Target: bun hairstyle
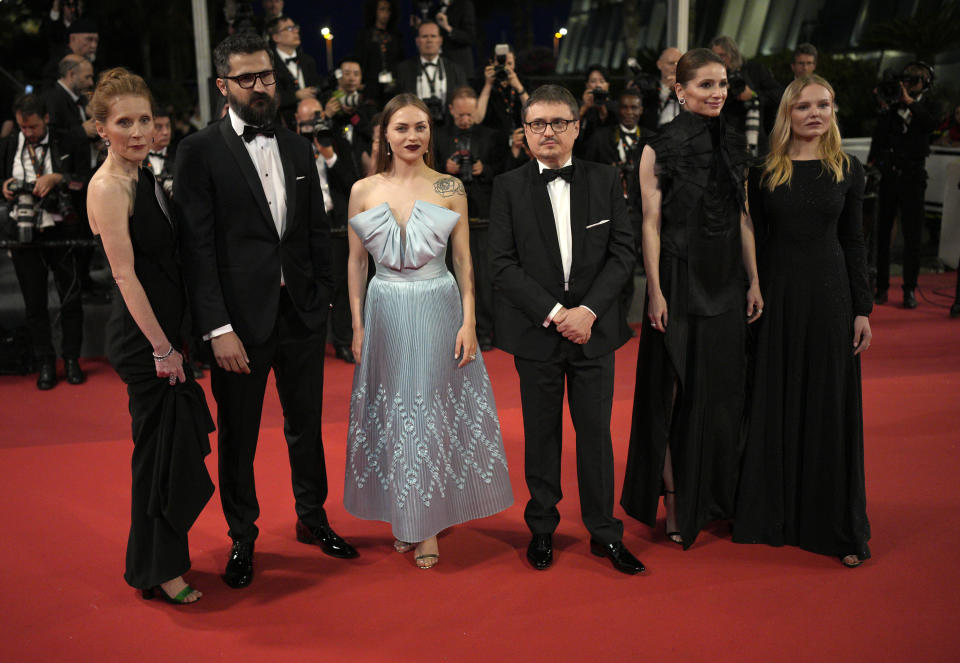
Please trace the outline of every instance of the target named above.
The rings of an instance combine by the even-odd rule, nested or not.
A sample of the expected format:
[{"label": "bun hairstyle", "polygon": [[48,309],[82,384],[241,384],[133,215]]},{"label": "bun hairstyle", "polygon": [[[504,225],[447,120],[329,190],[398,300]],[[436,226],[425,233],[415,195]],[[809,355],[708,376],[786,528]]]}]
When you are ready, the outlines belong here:
[{"label": "bun hairstyle", "polygon": [[151,108],[156,107],[150,91],[143,78],[121,67],[116,67],[103,72],[99,78],[93,95],[90,102],[92,109],[93,117],[100,123],[106,122],[112,102],[120,96],[139,96],[147,100]]},{"label": "bun hairstyle", "polygon": [[695,78],[697,70],[704,66],[712,63],[716,63],[725,67],[723,59],[717,54],[710,49],[700,48],[696,48],[688,51],[678,60],[676,74],[676,83],[684,87],[685,85]]},{"label": "bun hairstyle", "polygon": [[393,162],[393,153],[389,151],[389,143],[386,136],[388,127],[393,115],[403,108],[412,106],[420,110],[427,116],[430,133],[428,148],[423,157],[428,167],[434,168],[433,150],[434,124],[430,111],[421,99],[415,95],[407,93],[403,93],[392,98],[385,106],[381,114],[381,118],[379,122],[379,147],[375,173],[382,173],[390,170]]}]

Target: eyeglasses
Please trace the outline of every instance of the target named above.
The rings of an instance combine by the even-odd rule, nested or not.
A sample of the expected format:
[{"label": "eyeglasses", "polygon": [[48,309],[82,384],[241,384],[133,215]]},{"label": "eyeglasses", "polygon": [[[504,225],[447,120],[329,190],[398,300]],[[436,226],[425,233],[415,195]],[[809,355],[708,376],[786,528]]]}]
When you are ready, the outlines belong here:
[{"label": "eyeglasses", "polygon": [[535,120],[531,122],[523,122],[534,134],[543,134],[545,131],[548,124],[556,135],[565,132],[570,124],[577,120],[559,119],[555,119],[548,122],[543,120]]},{"label": "eyeglasses", "polygon": [[222,78],[229,80],[233,80],[241,89],[252,89],[256,84],[257,78],[265,86],[271,86],[276,84],[276,73],[273,69],[254,73],[247,73],[236,76],[223,76]]},{"label": "eyeglasses", "polygon": [[300,30],[300,26],[296,24],[292,24],[292,25],[281,28],[277,31],[282,32],[286,31],[289,32],[298,31]]}]

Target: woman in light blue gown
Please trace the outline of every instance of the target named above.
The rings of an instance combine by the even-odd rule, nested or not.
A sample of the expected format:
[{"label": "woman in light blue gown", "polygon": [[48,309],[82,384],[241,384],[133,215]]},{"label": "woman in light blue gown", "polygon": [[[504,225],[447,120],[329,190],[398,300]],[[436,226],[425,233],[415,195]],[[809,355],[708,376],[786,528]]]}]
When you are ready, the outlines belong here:
[{"label": "woman in light blue gown", "polygon": [[[449,526],[498,513],[512,504],[513,499],[492,388],[478,348],[475,326],[473,272],[469,248],[467,200],[459,179],[433,171],[430,151],[432,124],[428,110],[419,98],[404,93],[387,103],[379,127],[381,142],[375,174],[354,184],[350,198],[348,283],[353,325],[353,352],[357,361],[350,407],[344,501],[347,511],[360,518],[390,522],[398,553],[416,548],[416,566],[429,569],[440,560],[436,534]],[[445,266],[446,244],[451,244],[456,281]],[[376,261],[377,274],[366,286],[368,254]]]}]

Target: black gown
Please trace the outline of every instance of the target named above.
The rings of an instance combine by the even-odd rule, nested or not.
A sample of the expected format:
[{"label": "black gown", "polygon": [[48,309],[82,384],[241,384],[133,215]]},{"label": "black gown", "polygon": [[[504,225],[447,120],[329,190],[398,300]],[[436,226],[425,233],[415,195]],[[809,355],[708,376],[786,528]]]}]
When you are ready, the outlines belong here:
[{"label": "black gown", "polygon": [[[187,532],[214,491],[203,458],[211,451],[207,435],[214,427],[201,387],[187,374],[187,382],[171,386],[165,378],[157,378],[152,346],[131,316],[119,292],[115,291],[106,336],[108,360],[127,385],[133,437],[131,526],[127,545],[125,579],[133,588],[150,588],[184,574],[190,567]],[[134,209],[128,224],[136,273],[159,324],[174,347],[181,348],[181,332],[186,303],[178,260],[175,227],[160,204],[161,193],[149,169],[142,167],[136,189]]]},{"label": "black gown", "polygon": [[852,353],[854,316],[869,316],[872,307],[861,218],[865,171],[855,158],[839,184],[818,160],[794,161],[791,183],[771,191],[759,184],[759,170],[751,173],[749,192],[750,209],[760,239],[759,266],[766,311],[759,324],[753,356],[751,401],[734,529],[735,542],[796,546],[824,555],[869,557],[870,532],[865,502],[860,358]]},{"label": "black gown", "polygon": [[676,495],[678,528],[687,549],[708,521],[732,517],[739,461],[741,421],[745,394],[746,364],[746,276],[743,268],[740,229],[748,155],[743,138],[719,120],[684,111],[648,142],[656,154],[656,168],[661,194],[661,252],[659,265],[661,288],[669,310],[665,334],[649,326],[645,312],[638,357],[631,436],[621,504],[629,515],[652,527],[656,521],[666,449],[670,447]]}]

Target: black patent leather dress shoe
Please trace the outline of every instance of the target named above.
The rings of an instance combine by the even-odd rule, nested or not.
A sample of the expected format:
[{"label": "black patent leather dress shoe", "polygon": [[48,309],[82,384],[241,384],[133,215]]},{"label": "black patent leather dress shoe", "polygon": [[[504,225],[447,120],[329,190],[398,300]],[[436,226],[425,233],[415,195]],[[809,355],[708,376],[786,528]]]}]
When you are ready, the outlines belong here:
[{"label": "black patent leather dress shoe", "polygon": [[66,381],[72,385],[78,385],[85,382],[85,375],[80,366],[77,359],[64,359]]},{"label": "black patent leather dress shoe", "polygon": [[254,542],[246,542],[234,541],[225,571],[222,577],[225,583],[232,588],[242,588],[248,586],[253,580],[253,562]]},{"label": "black patent leather dress shoe", "polygon": [[603,544],[591,539],[590,546],[591,551],[594,555],[605,557],[610,560],[614,568],[623,573],[632,575],[644,572],[646,567],[626,549],[620,541],[609,544]]},{"label": "black patent leather dress shoe", "polygon": [[917,308],[918,304],[913,290],[905,290],[903,298],[903,307],[906,309],[913,309]]},{"label": "black patent leather dress shoe", "polygon": [[355,360],[351,348],[348,346],[335,346],[335,357],[345,362],[350,364],[354,364]]},{"label": "black patent leather dress shoe", "polygon": [[545,570],[551,566],[553,561],[552,538],[552,534],[534,534],[527,549],[527,558],[536,570]]},{"label": "black patent leather dress shoe", "polygon": [[39,369],[37,381],[37,388],[40,390],[50,390],[57,384],[56,365],[55,360],[43,360]]},{"label": "black patent leather dress shoe", "polygon": [[343,559],[356,558],[358,554],[354,547],[349,544],[332,530],[329,525],[324,525],[310,529],[302,521],[298,520],[296,526],[296,536],[298,541],[302,543],[319,546],[324,553],[330,556]]}]

